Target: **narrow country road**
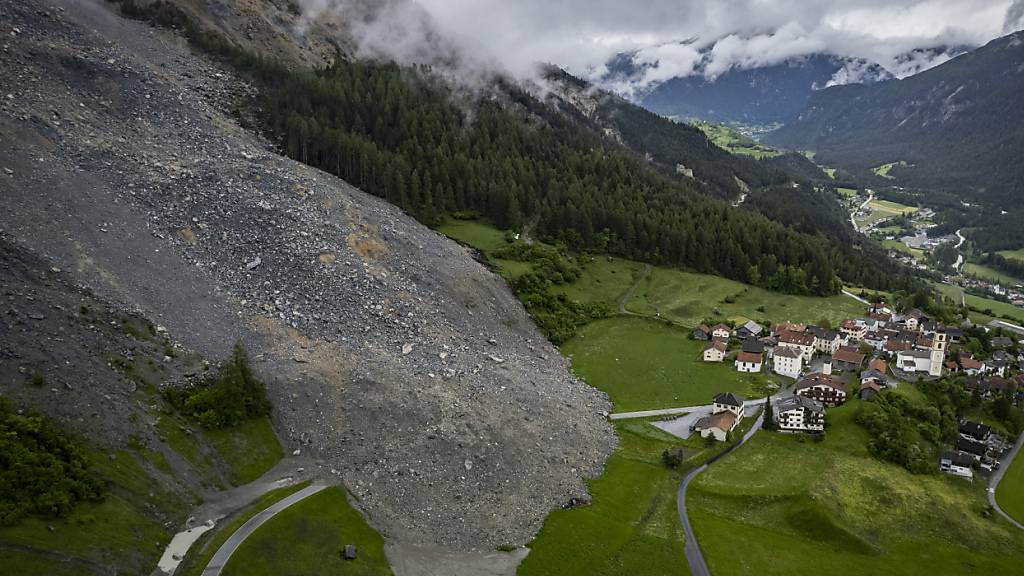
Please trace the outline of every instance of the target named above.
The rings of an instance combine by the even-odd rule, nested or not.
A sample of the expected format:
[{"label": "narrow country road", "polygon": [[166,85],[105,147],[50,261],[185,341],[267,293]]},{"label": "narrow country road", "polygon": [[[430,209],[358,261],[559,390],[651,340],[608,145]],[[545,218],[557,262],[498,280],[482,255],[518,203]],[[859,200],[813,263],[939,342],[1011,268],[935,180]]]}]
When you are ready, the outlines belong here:
[{"label": "narrow country road", "polygon": [[[708,411],[712,408],[711,404],[702,405],[659,409],[641,411],[613,413],[608,416],[611,420],[638,418],[654,416],[664,416],[687,413],[698,411]],[[764,398],[744,401],[744,406],[747,408],[759,406],[765,402]]]},{"label": "narrow country road", "polygon": [[1000,466],[994,473],[990,479],[987,494],[989,502],[998,513],[1020,529],[1024,529],[1024,524],[1022,524],[1002,510],[996,500],[996,490],[1005,473],[1008,469],[1024,443],[1024,434],[1021,434],[1017,439],[1007,458],[1003,460]]},{"label": "narrow country road", "polygon": [[747,442],[762,426],[764,415],[763,411],[750,429],[737,444],[711,459],[710,461],[691,471],[685,476],[678,490],[677,497],[677,509],[684,528],[686,539],[684,551],[692,576],[710,576],[710,572],[690,522],[686,507],[686,493],[691,481],[716,461],[724,457]]},{"label": "narrow country road", "polygon": [[842,293],[856,300],[861,303],[866,304],[870,304],[870,302],[863,298],[843,288]]},{"label": "narrow country road", "polygon": [[645,264],[645,267],[637,281],[620,297],[618,304],[620,314],[626,315],[643,316],[641,315],[627,310],[626,306],[630,300],[632,300],[639,285],[648,275],[652,269],[652,264]]},{"label": "narrow country road", "polygon": [[[964,262],[964,258],[962,253],[958,253],[958,257],[956,262],[954,263],[953,267],[956,272],[960,272],[960,269]],[[966,239],[961,235],[961,229],[958,229],[955,233],[959,240],[955,247],[955,248],[959,250]]]},{"label": "narrow country road", "polygon": [[218,550],[203,571],[201,576],[219,576],[223,568],[243,541],[264,523],[283,510],[307,497],[317,493],[328,486],[321,484],[313,484],[279,501],[252,517],[230,536]]},{"label": "narrow country road", "polygon": [[853,227],[855,231],[859,232],[861,231],[857,224],[855,220],[855,216],[856,212],[860,210],[865,208],[874,198],[873,191],[869,191],[869,195],[868,199],[863,202],[857,209],[851,212],[850,216],[850,220]]}]

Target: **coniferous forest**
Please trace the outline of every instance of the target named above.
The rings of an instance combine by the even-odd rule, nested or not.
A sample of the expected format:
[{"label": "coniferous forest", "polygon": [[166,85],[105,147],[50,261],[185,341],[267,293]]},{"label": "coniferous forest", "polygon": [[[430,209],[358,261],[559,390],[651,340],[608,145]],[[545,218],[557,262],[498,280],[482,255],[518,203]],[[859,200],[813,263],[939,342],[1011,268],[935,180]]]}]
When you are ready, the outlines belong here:
[{"label": "coniferous forest", "polygon": [[[771,289],[798,294],[828,295],[839,291],[843,281],[884,290],[907,288],[912,281],[882,259],[827,233],[800,232],[753,209],[736,209],[712,195],[730,195],[714,182],[729,182],[745,162],[708,163],[703,181],[678,178],[644,161],[639,154],[500,78],[479,92],[457,89],[427,69],[403,67],[393,63],[341,60],[323,71],[293,70],[277,62],[249,54],[215,34],[201,29],[174,7],[159,2],[144,10],[124,0],[121,8],[131,15],[182,29],[200,47],[219,56],[250,77],[260,91],[255,103],[261,128],[279,141],[286,155],[339,176],[366,191],[386,199],[429,225],[456,211],[475,211],[503,229],[524,228],[543,239],[564,243],[571,250],[608,254],[715,274]],[[782,215],[804,202],[799,195],[779,194],[773,208]],[[777,170],[747,168],[753,174],[777,174]]]}]

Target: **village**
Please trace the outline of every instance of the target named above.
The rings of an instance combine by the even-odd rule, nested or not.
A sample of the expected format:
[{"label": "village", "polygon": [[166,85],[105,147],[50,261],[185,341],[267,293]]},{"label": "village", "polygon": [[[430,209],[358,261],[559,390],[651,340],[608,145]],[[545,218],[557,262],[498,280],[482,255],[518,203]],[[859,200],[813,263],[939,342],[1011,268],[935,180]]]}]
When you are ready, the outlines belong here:
[{"label": "village", "polygon": [[[679,434],[681,423],[689,424],[683,434],[692,433],[714,441],[728,441],[745,416],[764,405],[765,426],[786,433],[821,434],[826,428],[826,410],[842,405],[851,397],[870,402],[885,391],[954,374],[965,375],[964,388],[981,398],[991,398],[996,394],[1012,396],[1014,403],[1024,399],[1024,366],[1023,337],[1001,329],[989,340],[993,351],[985,357],[959,349],[965,336],[963,328],[944,325],[917,308],[901,314],[885,303],[870,303],[863,317],[844,320],[837,328],[787,322],[766,327],[750,320],[734,328],[722,322],[714,325],[701,324],[692,330],[692,339],[706,342],[700,361],[707,363],[731,363],[736,372],[773,374],[780,380],[779,392],[765,399],[749,400],[730,391],[716,394],[706,415],[694,414],[657,423],[664,430]],[[959,424],[959,436],[934,465],[944,473],[971,479],[977,471],[988,476],[994,471],[1013,442],[994,432],[988,424],[964,419]]]}]

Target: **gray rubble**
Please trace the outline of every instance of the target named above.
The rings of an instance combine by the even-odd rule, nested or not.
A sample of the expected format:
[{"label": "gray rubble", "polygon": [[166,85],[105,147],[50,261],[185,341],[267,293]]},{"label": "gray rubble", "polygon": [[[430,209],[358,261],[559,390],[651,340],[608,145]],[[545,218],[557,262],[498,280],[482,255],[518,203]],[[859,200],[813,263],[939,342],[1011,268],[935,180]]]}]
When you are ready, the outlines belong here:
[{"label": "gray rubble", "polygon": [[288,450],[311,454],[336,472],[377,528],[402,541],[469,549],[528,542],[550,510],[587,493],[582,479],[599,474],[616,441],[602,415],[611,407],[605,395],[576,380],[562,356],[540,335],[504,282],[476,262],[467,250],[429,230],[390,205],[335,178],[277,155],[270,144],[240,128],[234,109],[254,91],[230,71],[189,52],[186,43],[169,32],[119,18],[102,2],[0,0],[0,155],[4,160],[0,230],[106,298],[149,319],[207,358],[223,357],[237,340],[247,344],[275,403],[275,424]]}]

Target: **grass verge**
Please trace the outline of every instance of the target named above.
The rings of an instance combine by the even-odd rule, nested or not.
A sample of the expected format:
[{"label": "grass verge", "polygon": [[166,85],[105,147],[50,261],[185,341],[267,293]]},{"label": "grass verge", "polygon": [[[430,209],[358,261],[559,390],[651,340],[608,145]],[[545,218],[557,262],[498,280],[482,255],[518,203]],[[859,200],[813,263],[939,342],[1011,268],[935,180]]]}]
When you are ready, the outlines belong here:
[{"label": "grass verge", "polygon": [[[384,552],[383,538],[367,524],[359,512],[350,505],[343,489],[332,486],[287,508],[265,523],[243,542],[224,568],[225,576],[239,575],[250,576],[306,576],[335,575],[384,576],[392,573]],[[344,560],[341,553],[346,544],[356,545],[359,556],[354,560]]]}]

